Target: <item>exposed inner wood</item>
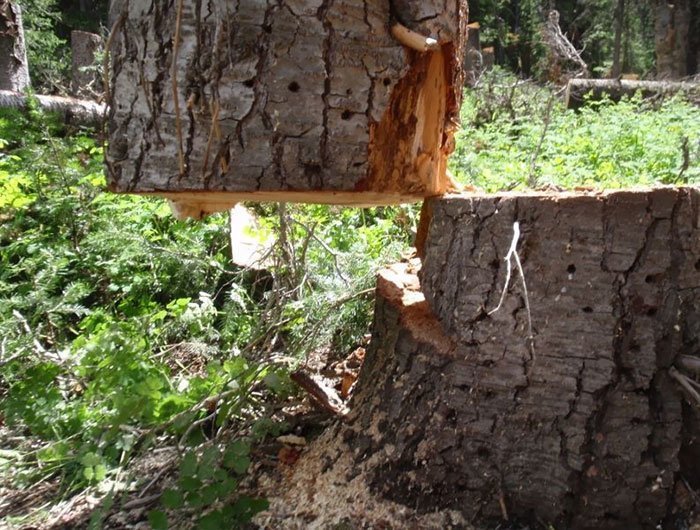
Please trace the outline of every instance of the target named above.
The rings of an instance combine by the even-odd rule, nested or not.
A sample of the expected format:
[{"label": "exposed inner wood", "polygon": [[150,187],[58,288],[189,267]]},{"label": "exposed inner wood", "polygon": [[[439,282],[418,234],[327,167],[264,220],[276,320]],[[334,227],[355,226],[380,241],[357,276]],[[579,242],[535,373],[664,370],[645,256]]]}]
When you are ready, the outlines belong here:
[{"label": "exposed inner wood", "polygon": [[391,204],[444,193],[451,187],[445,175],[446,159],[452,148],[452,121],[459,111],[461,58],[466,29],[466,3],[462,0],[445,7],[441,1],[399,3],[394,9],[411,33],[425,36],[431,50],[421,53],[403,46],[390,34],[391,16],[388,3],[380,0],[339,0],[284,2],[266,5],[248,0],[224,11],[214,0],[184,0],[162,5],[152,0],[132,0],[121,7],[122,23],[112,46],[110,136],[107,158],[109,189],[118,192],[159,194],[175,200],[187,210],[209,212],[228,208],[236,201],[274,200],[355,204]]}]

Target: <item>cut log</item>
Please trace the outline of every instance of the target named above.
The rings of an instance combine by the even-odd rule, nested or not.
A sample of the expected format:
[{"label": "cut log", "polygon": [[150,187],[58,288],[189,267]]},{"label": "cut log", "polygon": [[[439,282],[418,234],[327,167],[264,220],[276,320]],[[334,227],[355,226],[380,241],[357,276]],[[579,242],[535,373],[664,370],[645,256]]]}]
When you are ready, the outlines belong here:
[{"label": "cut log", "polygon": [[7,0],[0,0],[0,90],[25,91],[30,85],[30,79],[26,51],[26,46],[22,22],[21,9],[18,3]]},{"label": "cut log", "polygon": [[[698,476],[697,462],[687,463],[691,453],[680,448],[698,445],[697,414],[670,373],[679,355],[698,356],[700,341],[700,192],[696,189],[658,189],[597,195],[453,196],[430,200],[430,218],[422,267],[416,262],[394,266],[379,274],[373,335],[359,379],[343,439],[356,450],[355,457],[371,468],[368,478],[376,494],[428,511],[447,508],[461,511],[468,521],[492,527],[503,518],[558,528],[656,528],[668,513],[676,479]],[[517,247],[526,280],[534,341],[529,338],[527,306],[516,265],[500,311],[488,313],[499,304],[506,274],[505,256],[512,244],[514,222],[518,222],[521,234]]]},{"label": "cut log", "polygon": [[[35,95],[34,97],[42,109],[47,112],[54,112],[61,115],[65,124],[82,125],[92,127],[98,127],[102,124],[105,113],[105,105],[94,101],[77,99],[68,97],[56,96]],[[0,90],[0,108],[13,108],[22,109],[26,108],[28,100],[26,95],[12,91]]]},{"label": "cut log", "polygon": [[273,200],[349,204],[382,204],[404,202],[444,193],[450,188],[445,171],[462,92],[462,60],[466,31],[467,2],[401,0],[390,3],[382,0],[290,0],[270,3],[246,0],[225,6],[216,1],[173,0],[163,3],[144,0],[124,2],[117,18],[111,53],[110,141],[107,159],[109,188],[117,192],[158,194],[183,203],[192,202],[198,211],[218,211],[242,200]]},{"label": "cut log", "polygon": [[680,93],[685,94],[690,100],[700,102],[700,83],[692,82],[650,81],[623,79],[572,79],[568,81],[565,96],[565,101],[567,108],[577,108],[583,105],[584,98],[587,94],[592,100],[601,100],[605,95],[614,101],[618,101],[624,96],[632,96],[638,92],[645,98],[661,96],[670,96]]}]

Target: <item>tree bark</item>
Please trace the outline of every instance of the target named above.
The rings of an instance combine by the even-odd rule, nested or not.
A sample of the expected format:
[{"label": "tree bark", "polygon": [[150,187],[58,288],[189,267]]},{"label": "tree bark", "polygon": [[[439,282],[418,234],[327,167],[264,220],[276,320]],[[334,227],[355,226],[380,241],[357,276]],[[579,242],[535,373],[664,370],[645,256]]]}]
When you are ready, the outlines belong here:
[{"label": "tree bark", "polygon": [[19,5],[8,0],[0,0],[0,90],[25,91],[30,85],[30,81],[21,13]]},{"label": "tree bark", "polygon": [[[35,95],[34,97],[37,101],[39,106],[46,112],[55,112],[61,115],[64,123],[68,124],[92,127],[98,127],[102,125],[105,114],[105,105],[93,101],[59,96],[53,96]],[[21,93],[3,90],[0,90],[0,108],[13,108],[22,109],[26,108],[28,101],[27,96]]]},{"label": "tree bark", "polygon": [[678,79],[688,75],[687,67],[688,61],[687,53],[689,45],[690,9],[688,0],[675,0],[671,2],[666,0],[657,0],[656,7],[655,36],[656,62],[657,77],[661,79]]},{"label": "tree bark", "polygon": [[97,54],[102,46],[102,38],[97,34],[81,31],[72,31],[71,36],[72,68],[71,91],[73,96],[80,97],[88,97],[93,99],[102,94],[103,90],[102,85],[102,77],[94,68]]},{"label": "tree bark", "polygon": [[[205,211],[221,210],[240,200],[274,200],[362,204],[402,202],[443,193],[450,187],[444,171],[463,87],[461,69],[466,30],[467,2],[355,0],[287,0],[283,2],[241,1],[226,7],[215,1],[173,0],[163,3],[150,0],[132,0],[122,5],[112,54],[111,77],[110,141],[107,159],[109,188],[118,192],[153,193],[197,203]],[[423,40],[425,52],[411,49],[399,43],[390,29],[398,22]]]},{"label": "tree bark", "polygon": [[[700,331],[700,193],[696,188],[652,190],[595,195],[457,196],[429,200],[425,216],[428,225],[422,270],[419,261],[395,266],[379,274],[373,336],[360,375],[344,440],[355,449],[355,457],[373,470],[368,477],[377,494],[428,511],[446,508],[460,510],[468,521],[490,527],[504,519],[560,528],[655,528],[668,514],[676,479],[699,475],[696,462],[680,464],[681,445],[698,446],[697,411],[689,405],[671,374],[681,355],[698,355]],[[509,289],[498,312],[488,313],[499,304],[506,274],[504,258],[512,244],[514,222],[518,221],[521,234],[517,247],[527,286],[527,298],[515,264]]]},{"label": "tree bark", "polygon": [[567,84],[565,96],[565,101],[567,108],[577,108],[582,105],[587,95],[594,100],[598,100],[605,96],[609,96],[614,101],[618,101],[624,96],[633,96],[636,92],[641,92],[642,97],[670,96],[679,93],[683,93],[691,100],[700,102],[700,84],[695,82],[651,81],[645,81],[622,79],[570,79]]}]

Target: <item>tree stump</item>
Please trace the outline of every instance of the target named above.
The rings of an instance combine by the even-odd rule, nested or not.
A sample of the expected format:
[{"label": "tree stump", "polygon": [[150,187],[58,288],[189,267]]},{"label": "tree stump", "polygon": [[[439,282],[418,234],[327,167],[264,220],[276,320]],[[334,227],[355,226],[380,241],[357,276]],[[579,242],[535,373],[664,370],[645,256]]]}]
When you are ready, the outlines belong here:
[{"label": "tree stump", "polygon": [[412,201],[443,193],[451,187],[445,171],[463,87],[461,68],[466,33],[467,1],[445,2],[434,0],[288,0],[280,2],[245,0],[233,3],[187,0],[129,0],[112,9],[116,30],[112,44],[110,130],[107,160],[109,189],[119,192],[156,193],[208,211],[223,210],[239,200],[273,200],[346,204],[383,204]]},{"label": "tree stump", "polygon": [[95,98],[95,96],[101,95],[103,91],[101,75],[94,68],[97,55],[102,47],[102,39],[100,35],[88,32],[75,30],[71,32],[71,92],[73,96],[78,97]]},{"label": "tree stump", "polygon": [[[507,518],[564,528],[654,528],[668,515],[675,483],[681,472],[689,480],[697,480],[698,415],[679,388],[679,355],[696,357],[700,352],[700,192],[696,189],[666,189],[623,191],[598,195],[454,196],[430,200],[426,209],[427,230],[422,249],[423,263],[399,264],[379,274],[373,336],[357,386],[346,441],[356,448],[356,459],[374,462],[370,481],[378,494],[428,511],[443,508],[460,510],[468,521],[483,524]],[[531,315],[532,337],[523,286],[515,264],[509,290],[496,313],[506,277],[504,257],[510,249],[516,220],[522,232],[516,249],[522,264]]]}]

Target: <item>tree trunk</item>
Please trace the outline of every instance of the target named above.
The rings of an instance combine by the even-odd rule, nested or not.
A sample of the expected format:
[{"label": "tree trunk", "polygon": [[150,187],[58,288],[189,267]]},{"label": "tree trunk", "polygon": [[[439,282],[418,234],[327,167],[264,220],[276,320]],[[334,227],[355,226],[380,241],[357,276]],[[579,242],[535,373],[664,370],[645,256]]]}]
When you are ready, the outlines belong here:
[{"label": "tree trunk", "polygon": [[622,72],[621,58],[622,36],[624,27],[625,7],[625,0],[617,0],[614,19],[615,26],[612,67],[611,68],[611,77],[616,78],[620,76]]},{"label": "tree trunk", "polygon": [[688,61],[687,52],[689,44],[690,8],[688,0],[675,0],[671,2],[666,0],[657,0],[656,9],[655,35],[656,63],[657,77],[663,79],[677,79],[688,75],[687,66]]},{"label": "tree trunk", "polygon": [[30,81],[20,6],[8,0],[0,0],[0,90],[9,90],[21,92],[27,89],[30,85]]},{"label": "tree trunk", "polygon": [[464,61],[464,77],[465,85],[471,87],[475,86],[483,70],[483,60],[480,41],[480,26],[478,22],[468,24],[468,38]]},{"label": "tree trunk", "polygon": [[93,98],[102,94],[103,90],[102,83],[102,77],[95,68],[96,64],[96,57],[102,46],[102,38],[97,34],[81,31],[71,31],[72,70],[71,91],[73,96]]},{"label": "tree trunk", "polygon": [[243,1],[224,6],[215,1],[173,0],[163,3],[150,0],[132,0],[123,4],[112,54],[111,73],[110,141],[107,158],[109,186],[113,191],[158,194],[199,204],[204,211],[220,210],[239,200],[274,200],[363,204],[403,202],[446,192],[449,186],[445,170],[463,86],[461,69],[466,30],[466,1],[455,2],[404,0],[377,0],[289,0],[282,2]]},{"label": "tree trunk", "polygon": [[695,82],[649,81],[645,81],[622,79],[570,79],[567,84],[565,96],[565,101],[567,108],[578,108],[583,104],[586,96],[594,100],[601,100],[605,95],[614,101],[618,101],[624,96],[631,96],[640,91],[643,97],[671,96],[681,92],[690,100],[700,102],[700,84]]},{"label": "tree trunk", "polygon": [[[697,461],[680,468],[681,445],[698,447],[697,412],[684,399],[677,381],[683,379],[679,355],[698,355],[700,327],[700,193],[697,189],[667,189],[597,195],[457,196],[429,200],[424,219],[429,223],[423,249],[424,263],[399,264],[379,274],[373,335],[353,400],[350,422],[343,435],[359,462],[372,469],[368,477],[377,494],[426,511],[449,508],[461,511],[468,521],[493,528],[499,518],[559,528],[655,528],[669,512],[675,480],[698,475]],[[525,291],[515,264],[509,290],[497,312],[506,275],[504,258],[512,244],[514,222],[518,221],[521,235],[517,247],[527,286]]]}]

